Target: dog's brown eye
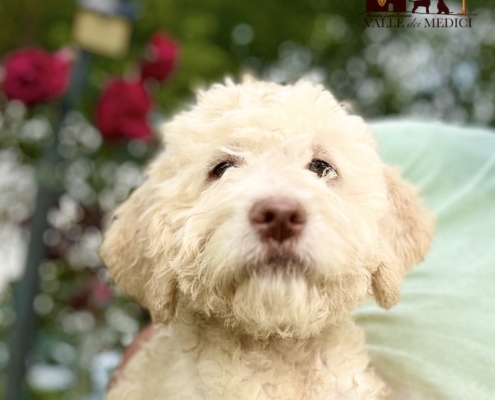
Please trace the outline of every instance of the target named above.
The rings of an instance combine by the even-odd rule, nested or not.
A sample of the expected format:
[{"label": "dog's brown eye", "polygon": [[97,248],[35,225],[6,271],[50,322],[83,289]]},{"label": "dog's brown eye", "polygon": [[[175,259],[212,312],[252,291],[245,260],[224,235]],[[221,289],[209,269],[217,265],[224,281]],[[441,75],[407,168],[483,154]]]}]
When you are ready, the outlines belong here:
[{"label": "dog's brown eye", "polygon": [[219,178],[223,175],[226,170],[234,165],[235,164],[230,161],[225,161],[221,163],[220,163],[213,168],[211,175],[218,178]]},{"label": "dog's brown eye", "polygon": [[308,167],[309,170],[315,173],[320,177],[322,178],[327,176],[330,175],[336,176],[337,174],[335,168],[328,163],[322,160],[314,159],[316,160],[312,160]]}]

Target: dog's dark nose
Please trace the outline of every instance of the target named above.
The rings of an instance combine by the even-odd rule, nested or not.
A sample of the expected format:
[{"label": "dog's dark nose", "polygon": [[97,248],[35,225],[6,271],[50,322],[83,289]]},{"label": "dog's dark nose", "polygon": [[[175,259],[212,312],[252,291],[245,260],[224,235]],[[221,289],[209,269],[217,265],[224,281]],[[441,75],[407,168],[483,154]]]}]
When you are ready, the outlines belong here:
[{"label": "dog's dark nose", "polygon": [[281,243],[290,238],[299,235],[307,221],[306,213],[300,204],[296,200],[286,197],[271,197],[259,201],[255,203],[249,213],[249,218],[252,225],[258,232],[263,240],[271,239]]}]

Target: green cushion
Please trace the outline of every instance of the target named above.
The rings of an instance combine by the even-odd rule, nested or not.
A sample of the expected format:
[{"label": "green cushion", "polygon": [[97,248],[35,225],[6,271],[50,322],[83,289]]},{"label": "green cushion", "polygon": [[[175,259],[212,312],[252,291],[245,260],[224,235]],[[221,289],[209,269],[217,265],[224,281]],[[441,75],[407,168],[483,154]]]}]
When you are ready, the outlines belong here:
[{"label": "green cushion", "polygon": [[401,288],[402,298],[398,305],[387,311],[372,303],[366,304],[357,311],[357,321],[366,331],[372,362],[381,375],[402,394],[397,399],[468,400],[495,399],[495,132],[477,128],[467,128],[431,123],[389,121],[371,124],[380,146],[380,153],[385,162],[399,166],[404,178],[418,186],[427,205],[438,217],[437,234],[425,261],[408,274],[405,282]]}]

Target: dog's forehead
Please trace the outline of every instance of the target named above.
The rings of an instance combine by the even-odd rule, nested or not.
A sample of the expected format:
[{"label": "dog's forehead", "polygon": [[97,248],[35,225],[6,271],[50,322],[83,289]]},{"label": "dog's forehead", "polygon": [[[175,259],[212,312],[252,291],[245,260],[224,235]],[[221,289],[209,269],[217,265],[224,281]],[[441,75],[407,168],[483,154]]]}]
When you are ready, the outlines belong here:
[{"label": "dog's forehead", "polygon": [[198,102],[192,109],[177,116],[165,129],[165,142],[179,153],[192,153],[210,154],[221,148],[229,147],[254,152],[267,152],[278,146],[309,149],[347,146],[349,142],[367,140],[368,133],[361,119],[348,115],[331,93],[322,86],[304,82],[286,86],[270,83],[256,81],[236,85],[232,83],[223,85],[215,85],[208,90],[198,93]]}]

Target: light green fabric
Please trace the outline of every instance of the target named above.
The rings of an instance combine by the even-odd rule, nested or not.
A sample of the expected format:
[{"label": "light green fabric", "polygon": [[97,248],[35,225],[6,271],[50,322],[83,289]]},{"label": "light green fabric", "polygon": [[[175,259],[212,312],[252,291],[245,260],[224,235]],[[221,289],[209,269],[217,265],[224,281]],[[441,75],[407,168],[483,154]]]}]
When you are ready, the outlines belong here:
[{"label": "light green fabric", "polygon": [[427,205],[438,217],[437,234],[426,260],[409,273],[401,289],[402,298],[398,305],[387,311],[371,303],[363,306],[357,313],[358,323],[365,328],[369,349],[373,363],[381,375],[402,393],[397,399],[495,400],[495,132],[481,129],[469,129],[440,124],[392,121],[371,124],[380,145],[380,154],[387,163],[397,165],[405,178],[419,187]]}]

